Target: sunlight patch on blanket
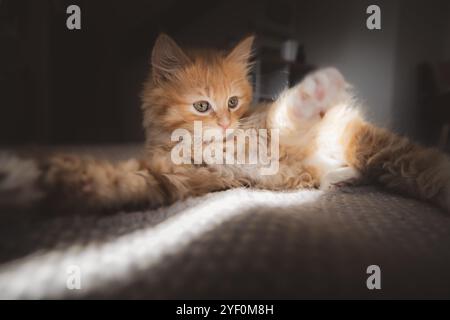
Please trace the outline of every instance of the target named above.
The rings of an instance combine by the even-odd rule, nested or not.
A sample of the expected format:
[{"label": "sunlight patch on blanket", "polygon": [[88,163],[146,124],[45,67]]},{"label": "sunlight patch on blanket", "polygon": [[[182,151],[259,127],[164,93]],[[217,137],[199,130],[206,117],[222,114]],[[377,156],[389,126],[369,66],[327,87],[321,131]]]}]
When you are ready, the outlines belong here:
[{"label": "sunlight patch on blanket", "polygon": [[64,250],[54,250],[39,252],[0,267],[0,298],[5,299],[28,298],[34,299],[71,297],[75,298],[79,295],[86,295],[106,287],[113,282],[127,283],[136,271],[148,270],[159,263],[167,254],[175,254],[186,248],[194,240],[198,239],[205,233],[239,215],[262,206],[276,208],[275,212],[286,207],[299,206],[314,202],[321,196],[323,192],[315,190],[290,192],[277,192],[235,189],[228,191],[210,194],[206,196],[178,203],[170,207],[146,212],[146,215],[163,214],[168,218],[154,226],[141,229],[105,242],[92,242],[85,245],[74,245]]}]

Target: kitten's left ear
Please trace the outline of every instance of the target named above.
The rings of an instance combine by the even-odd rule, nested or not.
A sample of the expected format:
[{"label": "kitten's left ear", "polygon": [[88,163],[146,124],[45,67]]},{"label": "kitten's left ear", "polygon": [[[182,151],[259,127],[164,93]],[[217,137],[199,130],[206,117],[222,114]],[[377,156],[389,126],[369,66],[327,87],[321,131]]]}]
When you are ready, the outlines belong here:
[{"label": "kitten's left ear", "polygon": [[253,53],[252,49],[255,38],[256,37],[252,35],[245,38],[238,43],[231,51],[227,56],[226,58],[227,60],[236,62],[244,64],[249,64],[250,60],[252,57]]}]

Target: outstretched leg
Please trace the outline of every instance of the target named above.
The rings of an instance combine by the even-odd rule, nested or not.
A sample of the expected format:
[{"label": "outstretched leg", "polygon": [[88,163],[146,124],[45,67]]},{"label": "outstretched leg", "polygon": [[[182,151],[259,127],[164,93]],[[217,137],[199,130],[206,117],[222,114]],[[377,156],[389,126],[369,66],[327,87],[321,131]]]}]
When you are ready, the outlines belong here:
[{"label": "outstretched leg", "polygon": [[345,155],[349,164],[361,172],[365,176],[391,190],[417,198],[430,201],[440,206],[450,212],[450,160],[448,156],[435,149],[423,147],[389,131],[372,125],[359,119],[355,119],[347,127],[342,140],[345,146]]},{"label": "outstretched leg", "polygon": [[225,167],[208,167],[188,165],[172,166],[162,159],[145,160],[139,161],[134,159],[114,164],[108,161],[72,156],[59,155],[50,158],[42,168],[41,185],[52,204],[65,207],[96,209],[110,209],[130,207],[158,207],[192,196],[199,196],[209,192],[227,189],[244,185],[246,181],[240,181]]},{"label": "outstretched leg", "polygon": [[45,161],[41,166],[42,175],[40,179],[40,184],[52,206],[56,205],[71,208],[103,209],[137,205],[150,205],[155,206],[163,204],[165,199],[163,192],[156,178],[143,168],[142,164],[134,159],[114,164],[110,162],[91,158],[68,155],[56,155]]}]

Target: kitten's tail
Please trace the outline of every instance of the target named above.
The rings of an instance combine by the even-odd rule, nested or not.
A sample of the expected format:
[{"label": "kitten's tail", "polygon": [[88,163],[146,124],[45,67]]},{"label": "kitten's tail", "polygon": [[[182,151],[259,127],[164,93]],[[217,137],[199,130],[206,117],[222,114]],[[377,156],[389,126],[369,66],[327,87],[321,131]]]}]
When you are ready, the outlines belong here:
[{"label": "kitten's tail", "polygon": [[360,119],[354,119],[348,125],[342,138],[342,142],[345,146],[345,154],[347,161],[365,176],[380,183],[391,190],[434,203],[450,212],[450,159],[443,153],[431,148],[425,148],[387,130],[372,125]]}]

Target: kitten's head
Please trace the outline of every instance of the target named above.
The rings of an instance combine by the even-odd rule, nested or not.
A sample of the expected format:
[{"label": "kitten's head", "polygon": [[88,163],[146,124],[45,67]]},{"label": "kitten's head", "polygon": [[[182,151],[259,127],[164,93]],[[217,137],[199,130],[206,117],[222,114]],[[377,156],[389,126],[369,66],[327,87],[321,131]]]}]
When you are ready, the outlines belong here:
[{"label": "kitten's head", "polygon": [[248,78],[252,48],[254,37],[244,38],[231,52],[211,51],[184,51],[170,38],[166,35],[160,35],[154,46],[151,59],[152,67],[151,77],[147,82],[143,93],[144,127],[147,129],[152,126],[165,131],[172,131],[179,128],[183,128],[192,132],[194,125],[194,121],[202,121],[203,128],[211,128],[223,130],[237,128],[239,119],[247,112],[252,99],[252,88]]}]

